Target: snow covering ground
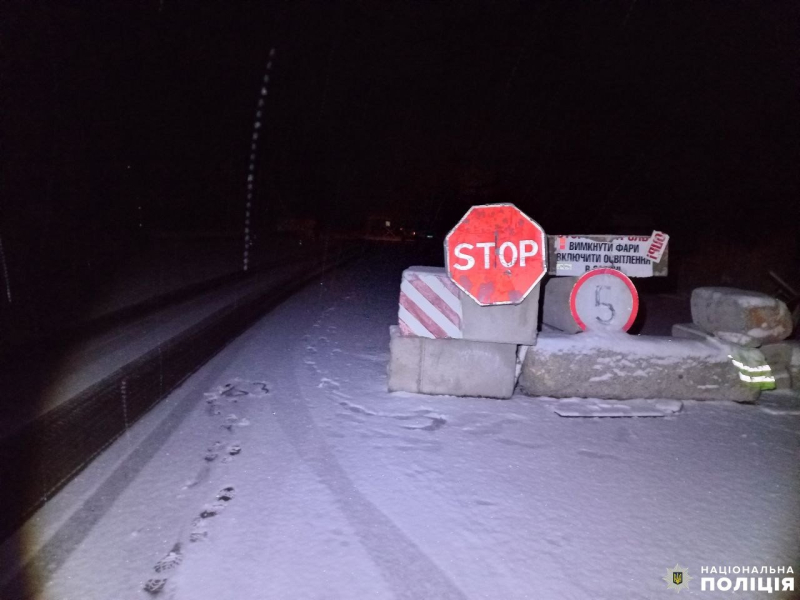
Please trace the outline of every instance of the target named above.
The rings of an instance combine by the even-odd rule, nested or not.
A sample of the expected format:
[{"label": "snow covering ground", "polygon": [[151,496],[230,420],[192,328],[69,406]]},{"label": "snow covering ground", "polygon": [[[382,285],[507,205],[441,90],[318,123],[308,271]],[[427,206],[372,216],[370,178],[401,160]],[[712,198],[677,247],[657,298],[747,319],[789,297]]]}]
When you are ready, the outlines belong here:
[{"label": "snow covering ground", "polygon": [[[146,416],[48,504],[0,552],[1,590],[19,590],[20,577],[8,584],[15,553],[24,552],[27,586],[41,598],[64,600],[151,599],[143,586],[163,587],[156,597],[180,600],[323,599],[655,599],[675,596],[661,578],[677,562],[694,578],[679,597],[728,597],[730,592],[700,592],[701,566],[798,566],[800,467],[800,416],[729,403],[685,402],[680,412],[660,418],[561,418],[553,410],[557,401],[516,396],[506,401],[386,393],[389,325],[394,322],[401,269],[411,263],[393,254],[356,262],[310,286],[256,324]],[[748,591],[737,598],[785,597]]]}]

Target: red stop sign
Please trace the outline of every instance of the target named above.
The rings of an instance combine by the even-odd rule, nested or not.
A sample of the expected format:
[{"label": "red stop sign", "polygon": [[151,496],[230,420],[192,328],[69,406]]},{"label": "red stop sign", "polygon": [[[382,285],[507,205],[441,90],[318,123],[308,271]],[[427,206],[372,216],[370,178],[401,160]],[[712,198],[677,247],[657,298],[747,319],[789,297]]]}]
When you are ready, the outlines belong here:
[{"label": "red stop sign", "polygon": [[456,285],[481,305],[519,304],[546,274],[546,234],[540,225],[511,204],[473,206],[445,238],[445,257],[448,274]]}]

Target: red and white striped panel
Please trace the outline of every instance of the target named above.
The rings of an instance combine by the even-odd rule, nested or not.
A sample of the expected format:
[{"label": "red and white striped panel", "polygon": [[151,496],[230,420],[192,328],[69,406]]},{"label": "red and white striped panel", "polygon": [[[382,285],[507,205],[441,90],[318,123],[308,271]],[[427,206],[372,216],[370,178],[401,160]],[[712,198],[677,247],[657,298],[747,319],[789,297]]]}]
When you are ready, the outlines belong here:
[{"label": "red and white striped panel", "polygon": [[462,314],[460,292],[456,285],[452,282],[443,268],[411,267],[403,272],[399,302],[399,329],[404,336],[415,336],[431,338],[462,338]]}]

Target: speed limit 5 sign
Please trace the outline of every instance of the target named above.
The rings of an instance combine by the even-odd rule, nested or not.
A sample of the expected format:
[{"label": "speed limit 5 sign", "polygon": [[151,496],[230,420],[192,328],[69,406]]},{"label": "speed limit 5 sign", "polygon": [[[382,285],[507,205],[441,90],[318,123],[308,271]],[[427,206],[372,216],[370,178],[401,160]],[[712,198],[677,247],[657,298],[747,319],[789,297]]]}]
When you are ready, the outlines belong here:
[{"label": "speed limit 5 sign", "polygon": [[639,306],[638,292],[629,277],[615,269],[601,268],[587,272],[577,280],[570,294],[570,311],[577,324],[585,331],[598,331],[611,332],[628,331],[637,317]]}]

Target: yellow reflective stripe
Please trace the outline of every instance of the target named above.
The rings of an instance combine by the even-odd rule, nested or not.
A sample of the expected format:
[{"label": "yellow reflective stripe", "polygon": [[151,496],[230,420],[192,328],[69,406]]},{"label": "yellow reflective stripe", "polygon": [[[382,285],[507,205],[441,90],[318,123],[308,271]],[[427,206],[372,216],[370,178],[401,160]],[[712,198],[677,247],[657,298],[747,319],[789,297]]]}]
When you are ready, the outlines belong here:
[{"label": "yellow reflective stripe", "polygon": [[753,367],[748,366],[730,356],[728,357],[731,358],[733,364],[738,368],[745,371],[750,372],[756,373],[761,372],[770,372],[772,368],[768,365]]},{"label": "yellow reflective stripe", "polygon": [[772,376],[749,376],[739,372],[739,377],[742,381],[756,383],[760,383],[765,382],[774,383],[776,379]]}]

